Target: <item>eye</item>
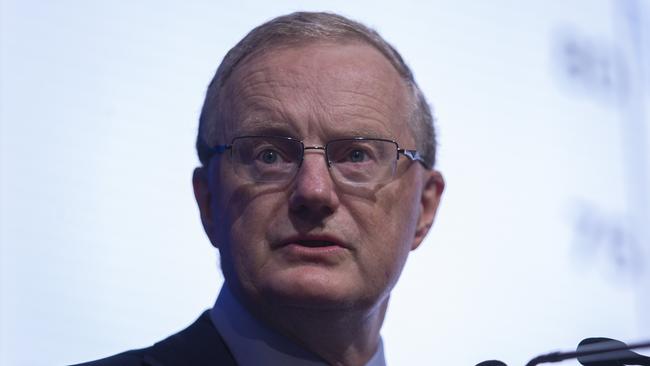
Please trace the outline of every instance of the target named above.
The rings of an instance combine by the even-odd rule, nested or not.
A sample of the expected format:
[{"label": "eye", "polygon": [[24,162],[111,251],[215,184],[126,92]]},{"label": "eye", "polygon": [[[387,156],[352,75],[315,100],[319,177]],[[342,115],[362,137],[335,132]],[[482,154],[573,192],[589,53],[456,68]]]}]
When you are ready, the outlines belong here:
[{"label": "eye", "polygon": [[276,163],[279,157],[278,155],[279,155],[277,151],[270,149],[265,149],[258,154],[258,159],[260,159],[263,163],[268,164],[272,164]]},{"label": "eye", "polygon": [[361,162],[367,159],[367,155],[366,152],[360,149],[353,149],[355,150],[351,150],[348,154],[348,159],[350,162],[354,162],[356,163]]}]

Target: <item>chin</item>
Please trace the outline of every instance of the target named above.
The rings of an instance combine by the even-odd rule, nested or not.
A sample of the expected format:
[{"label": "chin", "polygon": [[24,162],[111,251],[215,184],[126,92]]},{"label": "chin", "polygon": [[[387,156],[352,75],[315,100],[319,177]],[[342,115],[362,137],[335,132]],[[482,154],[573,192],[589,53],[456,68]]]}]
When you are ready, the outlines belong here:
[{"label": "chin", "polygon": [[373,307],[377,301],[377,297],[368,298],[367,294],[364,294],[362,286],[356,285],[354,281],[350,281],[350,277],[340,273],[334,275],[320,271],[299,271],[302,273],[287,273],[272,280],[265,292],[264,296],[270,299],[272,298],[274,303],[297,308],[320,310],[339,310],[343,309]]}]

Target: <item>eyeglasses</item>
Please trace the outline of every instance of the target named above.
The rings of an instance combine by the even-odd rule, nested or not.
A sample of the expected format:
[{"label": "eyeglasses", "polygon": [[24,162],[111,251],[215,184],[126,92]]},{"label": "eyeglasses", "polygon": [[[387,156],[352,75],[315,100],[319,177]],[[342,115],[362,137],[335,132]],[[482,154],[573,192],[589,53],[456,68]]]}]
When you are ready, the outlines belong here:
[{"label": "eyeglasses", "polygon": [[359,137],[331,140],[323,146],[305,146],[302,141],[290,137],[270,136],[240,136],[233,139],[229,145],[218,145],[213,148],[213,153],[223,154],[226,150],[230,151],[234,171],[239,177],[253,182],[276,183],[282,183],[293,179],[302,164],[306,150],[323,150],[325,154],[327,165],[334,179],[340,182],[355,185],[361,185],[371,183],[384,183],[392,179],[395,173],[398,159],[401,154],[413,161],[418,161],[426,167],[423,159],[416,150],[400,149],[396,142],[388,139],[368,138]]}]

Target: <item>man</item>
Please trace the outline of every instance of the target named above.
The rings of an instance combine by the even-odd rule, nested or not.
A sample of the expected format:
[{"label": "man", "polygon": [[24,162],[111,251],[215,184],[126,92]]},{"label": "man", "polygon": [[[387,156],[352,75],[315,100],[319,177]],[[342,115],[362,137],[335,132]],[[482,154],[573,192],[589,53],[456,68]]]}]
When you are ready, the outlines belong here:
[{"label": "man", "polygon": [[225,282],[215,306],[187,329],[147,349],[131,351],[90,364],[101,365],[384,365],[383,346],[379,335],[391,292],[410,252],[419,246],[430,228],[444,187],[442,176],[434,169],[435,141],[430,110],[411,73],[397,52],[372,30],[338,15],[322,13],[294,13],[271,21],[253,30],[226,55],[209,87],[200,120],[197,148],[202,165],[194,171],[193,185],[204,228],[212,244],[219,250]]}]

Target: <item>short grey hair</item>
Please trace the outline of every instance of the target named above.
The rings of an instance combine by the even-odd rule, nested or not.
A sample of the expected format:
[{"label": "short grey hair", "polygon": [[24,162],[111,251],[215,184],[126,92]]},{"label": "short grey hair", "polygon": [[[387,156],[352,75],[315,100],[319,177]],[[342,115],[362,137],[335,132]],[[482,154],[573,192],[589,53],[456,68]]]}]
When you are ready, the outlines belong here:
[{"label": "short grey hair", "polygon": [[434,129],[434,119],[430,106],[415,80],[412,72],[399,53],[374,30],[360,23],[336,14],[321,12],[297,12],[275,18],[253,29],[227,53],[208,87],[201,113],[196,147],[201,164],[206,165],[212,154],[212,147],[218,144],[219,136],[219,122],[223,113],[221,95],[225,82],[242,61],[253,54],[258,54],[282,46],[302,45],[309,42],[328,41],[341,42],[353,40],[360,41],[377,49],[388,59],[404,80],[412,95],[413,107],[408,123],[415,140],[417,149],[423,158],[427,167],[433,168],[436,158],[436,135]]}]

